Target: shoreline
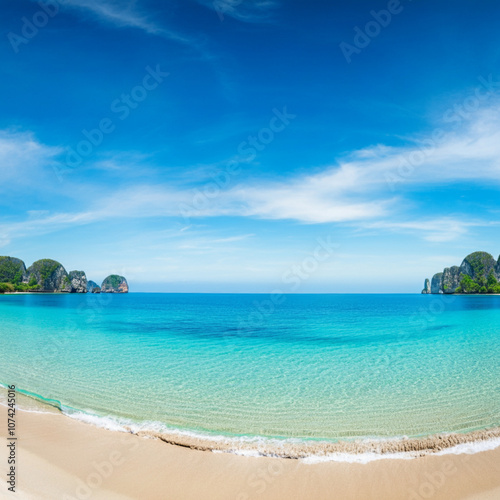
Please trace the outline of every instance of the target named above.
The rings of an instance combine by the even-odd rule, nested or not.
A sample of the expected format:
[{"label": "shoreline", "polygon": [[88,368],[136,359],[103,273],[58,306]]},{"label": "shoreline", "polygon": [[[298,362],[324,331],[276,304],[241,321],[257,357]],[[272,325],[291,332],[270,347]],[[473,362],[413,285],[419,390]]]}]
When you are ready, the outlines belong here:
[{"label": "shoreline", "polygon": [[[16,415],[19,437],[18,445],[19,474],[17,478],[17,492],[20,498],[38,499],[63,498],[70,500],[86,498],[113,500],[140,499],[156,500],[168,498],[185,499],[249,500],[254,498],[262,500],[301,499],[372,500],[418,500],[431,497],[436,500],[492,500],[500,497],[500,448],[473,454],[427,456],[409,460],[379,460],[365,464],[333,462],[310,464],[303,461],[261,457],[257,458],[195,450],[167,444],[128,433],[110,431],[77,421],[59,413],[38,413],[18,410]],[[6,410],[1,406],[0,417],[0,436],[6,437]],[[6,460],[1,460],[0,473],[5,473]]]},{"label": "shoreline", "polygon": [[179,437],[179,433],[174,432],[170,434],[147,431],[130,432],[140,437],[150,437],[171,445],[178,446],[200,451],[227,453],[239,455],[297,460],[305,460],[311,463],[322,461],[332,461],[364,463],[376,460],[383,460],[389,458],[406,460],[427,456],[459,453],[460,448],[467,449],[469,453],[479,453],[485,448],[495,449],[500,447],[500,427],[483,431],[478,431],[462,434],[455,433],[441,434],[420,438],[390,438],[382,440],[366,439],[332,442],[325,441],[275,440],[268,438],[251,440],[228,439],[218,440],[194,436],[185,436]]},{"label": "shoreline", "polygon": [[[388,458],[407,460],[425,456],[453,454],[458,452],[479,453],[485,449],[500,448],[500,427],[495,427],[464,432],[445,432],[417,437],[397,437],[340,439],[336,440],[289,438],[274,438],[262,436],[231,436],[216,432],[206,433],[185,429],[165,429],[161,431],[143,427],[146,422],[125,422],[111,415],[103,417],[75,408],[66,407],[58,401],[45,400],[42,396],[17,389],[17,406],[21,411],[60,415],[69,419],[111,432],[128,433],[143,438],[154,439],[170,445],[205,452],[223,453],[237,455],[295,460],[305,460],[310,463],[329,461],[336,461],[364,463],[376,460],[384,460]],[[5,408],[5,386],[0,383],[0,408]],[[151,427],[166,426],[158,422],[148,422]]]}]

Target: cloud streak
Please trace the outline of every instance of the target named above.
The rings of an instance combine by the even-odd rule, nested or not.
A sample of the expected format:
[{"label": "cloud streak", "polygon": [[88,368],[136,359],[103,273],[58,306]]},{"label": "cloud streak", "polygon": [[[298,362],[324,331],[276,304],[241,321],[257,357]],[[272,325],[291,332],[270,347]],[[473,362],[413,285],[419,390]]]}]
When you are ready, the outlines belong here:
[{"label": "cloud streak", "polygon": [[498,225],[496,222],[477,220],[465,219],[459,216],[455,217],[447,216],[449,217],[431,218],[427,218],[418,220],[401,222],[380,221],[366,224],[362,227],[368,229],[385,230],[399,233],[404,232],[412,234],[417,234],[425,240],[430,242],[443,243],[455,240],[467,234],[469,228],[478,227],[486,227]]},{"label": "cloud streak", "polygon": [[119,28],[133,28],[141,30],[148,34],[161,37],[199,49],[201,46],[198,41],[183,35],[173,30],[166,28],[151,20],[149,16],[137,10],[135,1],[121,2],[110,0],[65,0],[60,4],[65,8],[90,13],[103,23],[107,23]]},{"label": "cloud streak", "polygon": [[[217,217],[240,217],[276,220],[290,220],[306,224],[343,223],[364,229],[415,233],[430,242],[450,241],[464,235],[473,227],[485,225],[482,221],[444,213],[436,218],[412,217],[403,214],[408,203],[407,195],[430,186],[448,186],[452,183],[474,183],[491,187],[500,187],[500,106],[479,111],[471,122],[445,134],[440,142],[429,147],[428,137],[416,137],[412,143],[403,147],[376,146],[356,151],[339,160],[336,165],[319,170],[315,174],[290,176],[279,180],[255,180],[244,182],[236,177],[227,187],[214,189],[206,180],[194,190],[186,186],[152,182],[130,187],[118,186],[106,195],[105,200],[79,199],[82,211],[41,214],[0,227],[0,232],[4,241],[26,234],[51,232],[60,228],[120,218],[181,217],[191,219]],[[31,134],[2,131],[0,135],[0,156],[11,182],[27,177],[19,174],[25,168],[46,169],[55,162],[60,150],[37,142]],[[74,192],[75,197],[81,197],[82,193],[97,192],[100,186],[89,185]],[[400,169],[412,158],[420,158],[410,171]],[[398,180],[395,184],[389,181],[395,175]]]},{"label": "cloud streak", "polygon": [[214,11],[222,22],[227,16],[242,22],[249,23],[269,22],[273,11],[279,6],[278,2],[271,0],[195,0],[201,5]]},{"label": "cloud streak", "polygon": [[58,164],[58,157],[63,152],[63,148],[45,145],[38,141],[32,133],[14,130],[0,130],[0,163],[2,175],[2,183],[0,183],[0,192],[11,190],[15,187],[24,187],[34,182],[39,182],[43,177],[47,177],[53,173],[52,168]]}]

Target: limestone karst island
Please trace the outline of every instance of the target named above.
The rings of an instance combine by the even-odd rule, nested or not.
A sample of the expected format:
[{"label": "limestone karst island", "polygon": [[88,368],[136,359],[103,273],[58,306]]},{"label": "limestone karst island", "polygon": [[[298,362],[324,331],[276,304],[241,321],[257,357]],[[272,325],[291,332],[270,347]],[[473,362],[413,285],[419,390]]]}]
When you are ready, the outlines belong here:
[{"label": "limestone karst island", "polygon": [[467,256],[463,261],[460,267],[456,266],[445,268],[443,272],[438,273],[433,276],[432,281],[426,278],[422,294],[500,294],[500,258],[497,260],[490,254],[486,252],[476,252]]},{"label": "limestone karst island", "polygon": [[112,275],[108,276],[99,287],[94,281],[88,280],[84,271],[72,271],[68,273],[59,262],[49,259],[38,260],[27,269],[23,260],[12,257],[0,256],[0,293],[40,292],[51,293],[128,293],[129,289],[127,281],[124,276]]}]

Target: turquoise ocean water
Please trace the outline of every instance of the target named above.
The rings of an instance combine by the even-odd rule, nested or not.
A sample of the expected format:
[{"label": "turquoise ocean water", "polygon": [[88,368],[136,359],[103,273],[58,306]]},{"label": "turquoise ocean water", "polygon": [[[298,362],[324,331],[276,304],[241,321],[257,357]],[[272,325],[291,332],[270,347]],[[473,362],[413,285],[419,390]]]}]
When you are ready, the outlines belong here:
[{"label": "turquoise ocean water", "polygon": [[134,426],[138,429],[232,439],[285,439],[295,441],[334,441],[361,438],[392,438],[425,436],[441,432],[465,432],[500,426],[500,296],[346,295],[287,295],[276,306],[264,295],[185,294],[132,294],[124,295],[24,295],[0,296],[0,384],[13,384],[61,407],[64,412],[83,419]]}]

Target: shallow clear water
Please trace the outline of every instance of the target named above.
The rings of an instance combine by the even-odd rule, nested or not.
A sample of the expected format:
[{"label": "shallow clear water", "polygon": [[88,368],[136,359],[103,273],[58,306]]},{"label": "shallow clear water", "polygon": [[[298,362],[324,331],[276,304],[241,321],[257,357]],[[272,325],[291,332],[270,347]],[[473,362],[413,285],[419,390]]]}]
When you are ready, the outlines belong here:
[{"label": "shallow clear water", "polygon": [[159,426],[229,436],[256,436],[332,440],[359,437],[421,436],[441,432],[465,431],[500,426],[500,296],[348,295],[287,295],[279,305],[271,306],[267,295],[169,294],[89,295],[22,295],[0,296],[0,384],[14,384],[19,388],[60,402],[68,412],[70,407],[97,415],[128,419],[155,428]]}]

